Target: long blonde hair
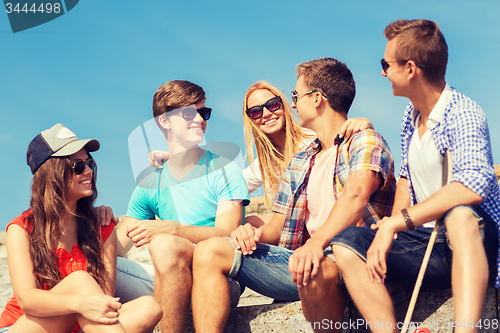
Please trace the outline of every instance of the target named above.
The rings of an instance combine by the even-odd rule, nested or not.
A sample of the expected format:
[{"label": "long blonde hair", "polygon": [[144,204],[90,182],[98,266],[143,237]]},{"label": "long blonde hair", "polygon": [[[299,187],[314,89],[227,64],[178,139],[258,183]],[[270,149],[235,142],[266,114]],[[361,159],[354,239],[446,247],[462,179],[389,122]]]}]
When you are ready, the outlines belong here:
[{"label": "long blonde hair", "polygon": [[[244,132],[246,144],[246,152],[248,156],[250,165],[255,159],[253,151],[254,143],[259,164],[265,196],[265,201],[268,206],[271,204],[271,198],[276,197],[279,187],[281,177],[285,171],[293,156],[300,148],[304,139],[314,137],[305,132],[296,122],[290,107],[286,101],[285,96],[275,87],[268,83],[263,81],[259,81],[250,86],[245,95],[243,106],[243,114]],[[263,133],[245,113],[248,107],[248,98],[254,91],[262,89],[269,90],[272,94],[281,98],[285,117],[285,144],[282,151],[272,143],[267,134]]]}]

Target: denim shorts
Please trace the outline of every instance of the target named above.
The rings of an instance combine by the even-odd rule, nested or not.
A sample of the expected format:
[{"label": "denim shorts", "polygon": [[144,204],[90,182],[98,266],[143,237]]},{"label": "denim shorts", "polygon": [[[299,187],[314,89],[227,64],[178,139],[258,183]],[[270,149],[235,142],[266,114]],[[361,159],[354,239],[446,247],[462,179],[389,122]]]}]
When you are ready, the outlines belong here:
[{"label": "denim shorts", "polygon": [[[445,227],[448,215],[454,209],[458,207],[466,207],[472,210],[477,218],[483,239],[483,243],[487,257],[490,270],[490,282],[493,282],[497,272],[496,265],[498,246],[497,225],[480,207],[465,206],[458,206],[449,211],[444,218],[445,224],[438,227],[438,232],[422,284],[422,290],[446,289],[451,288],[451,275],[452,251],[447,236]],[[405,231],[398,233],[398,238],[393,243],[387,257],[387,280],[397,283],[406,288],[413,289],[433,228],[420,227],[412,231]],[[366,252],[367,252],[377,231],[368,228],[350,227],[343,231],[332,240],[332,245],[341,245],[350,249],[366,262]]]},{"label": "denim shorts", "polygon": [[230,238],[226,238],[230,243],[234,250],[234,255],[233,264],[228,276],[239,282],[241,284],[265,296],[273,298],[277,301],[281,301],[286,302],[299,300],[298,288],[292,281],[291,274],[288,270],[288,259],[294,252],[279,246],[257,243],[257,249],[250,255],[243,255],[241,251],[237,250]]},{"label": "denim shorts", "polygon": [[123,304],[139,297],[147,295],[154,296],[154,276],[155,272],[154,267],[155,266],[136,262],[125,258],[117,257],[117,272],[115,292],[115,297],[120,297],[120,300]]},{"label": "denim shorts", "polygon": [[[234,255],[233,264],[228,276],[236,280],[242,285],[247,287],[267,297],[273,298],[277,301],[284,302],[299,301],[298,287],[292,281],[291,274],[288,269],[288,261],[293,251],[285,248],[267,244],[257,243],[257,249],[250,255],[243,255],[241,251],[236,249],[231,239],[226,237],[230,243],[234,250]],[[333,254],[329,246],[325,251],[325,255],[333,259]]]},{"label": "denim shorts", "polygon": [[6,327],[0,328],[0,333],[3,333],[8,331],[11,326]]}]

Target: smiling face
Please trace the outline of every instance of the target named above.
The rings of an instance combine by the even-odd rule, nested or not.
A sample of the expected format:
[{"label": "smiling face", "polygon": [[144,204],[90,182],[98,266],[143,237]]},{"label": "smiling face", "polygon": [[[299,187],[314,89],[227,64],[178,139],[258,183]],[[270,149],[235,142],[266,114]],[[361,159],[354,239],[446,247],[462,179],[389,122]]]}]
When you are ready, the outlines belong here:
[{"label": "smiling face", "polygon": [[[277,135],[284,131],[285,123],[285,112],[282,104],[279,109],[273,112],[269,111],[265,106],[263,109],[263,114],[261,118],[251,120],[261,131],[270,137],[276,136]],[[249,109],[255,106],[263,105],[269,100],[276,96],[273,93],[266,89],[257,89],[248,96],[247,103],[247,108]]]},{"label": "smiling face", "polygon": [[[170,146],[179,144],[184,149],[189,149],[196,146],[202,142],[207,125],[207,121],[203,119],[198,112],[193,120],[185,120],[183,117],[182,112],[178,111],[171,111],[173,112],[168,112],[164,115],[160,116],[160,123],[167,131],[167,141],[169,145],[169,150],[173,148]],[[205,107],[205,100],[201,100],[195,104],[196,110]]]},{"label": "smiling face", "polygon": [[384,59],[389,63],[389,67],[387,70],[387,75],[382,69],[381,76],[387,77],[392,84],[393,94],[395,96],[400,96],[407,97],[407,94],[405,93],[405,89],[408,83],[407,77],[405,69],[406,67],[406,63],[397,62],[397,60],[401,60],[396,58],[395,53],[397,45],[397,39],[393,39],[388,41],[384,55]]},{"label": "smiling face", "polygon": [[[76,174],[73,169],[71,181],[67,193],[67,198],[68,206],[75,204],[78,200],[82,198],[91,196],[93,192],[92,187],[93,170],[86,164],[84,172],[79,175]],[[83,160],[84,161],[88,159],[89,157],[85,149],[83,148],[75,154],[69,156],[70,162],[72,166],[76,162]]]}]

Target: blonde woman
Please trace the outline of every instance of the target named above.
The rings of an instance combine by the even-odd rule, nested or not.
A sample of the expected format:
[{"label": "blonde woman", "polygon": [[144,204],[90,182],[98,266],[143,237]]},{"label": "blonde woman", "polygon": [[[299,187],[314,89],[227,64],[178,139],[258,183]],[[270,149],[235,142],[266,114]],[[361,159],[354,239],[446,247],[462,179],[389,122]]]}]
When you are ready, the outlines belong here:
[{"label": "blonde woman", "polygon": [[[275,86],[263,81],[258,81],[248,88],[243,101],[243,117],[246,148],[250,164],[243,172],[247,185],[250,194],[263,185],[266,204],[270,206],[276,197],[281,177],[295,153],[306,148],[316,137],[315,133],[298,125],[284,95]],[[346,121],[343,126],[340,135],[348,138],[354,133],[367,128],[374,128],[367,118],[353,118]],[[167,152],[156,150],[151,152],[150,163],[152,167],[161,168],[164,161],[170,157]],[[245,222],[257,227],[269,221],[270,216],[252,215],[245,218]],[[256,158],[253,152],[255,146]]]}]

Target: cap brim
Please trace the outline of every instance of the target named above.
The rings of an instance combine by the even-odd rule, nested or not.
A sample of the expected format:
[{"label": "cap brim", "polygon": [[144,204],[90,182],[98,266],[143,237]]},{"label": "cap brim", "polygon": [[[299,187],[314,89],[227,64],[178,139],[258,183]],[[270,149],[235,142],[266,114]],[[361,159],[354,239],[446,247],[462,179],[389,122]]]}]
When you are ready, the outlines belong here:
[{"label": "cap brim", "polygon": [[93,152],[99,150],[100,146],[100,143],[95,139],[89,139],[85,140],[79,140],[73,141],[69,143],[58,151],[52,154],[51,156],[59,157],[64,156],[68,156],[76,153],[85,147],[88,152]]}]

